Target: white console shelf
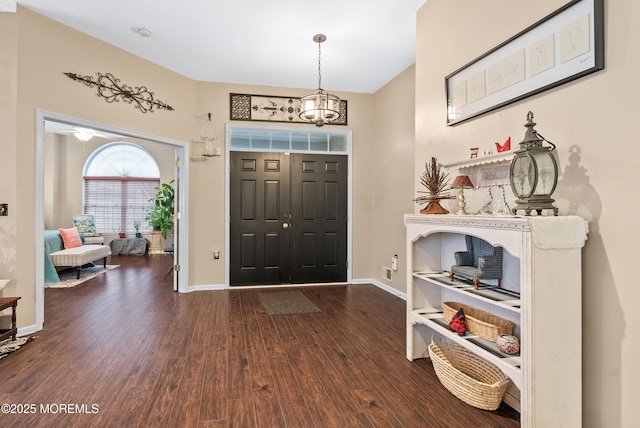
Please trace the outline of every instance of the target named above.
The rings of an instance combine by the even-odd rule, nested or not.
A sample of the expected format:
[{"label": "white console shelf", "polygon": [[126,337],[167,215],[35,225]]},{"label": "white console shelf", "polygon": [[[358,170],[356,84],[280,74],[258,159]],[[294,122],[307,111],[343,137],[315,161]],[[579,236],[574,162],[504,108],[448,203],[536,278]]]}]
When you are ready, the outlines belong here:
[{"label": "white console shelf", "polygon": [[[505,402],[521,412],[521,426],[526,427],[562,427],[582,425],[581,249],[585,243],[588,227],[584,220],[575,216],[545,217],[508,217],[406,214],[404,218],[407,234],[407,358],[411,360],[428,357],[427,348],[432,339],[454,341],[496,365],[512,380],[512,385],[504,398]],[[521,353],[512,356],[501,353],[494,343],[471,334],[460,336],[448,330],[442,314],[442,304],[446,301],[460,302],[514,322],[516,326],[514,332],[521,340]],[[454,262],[454,251],[465,251],[464,235],[476,236],[504,249],[502,289],[498,289],[495,281],[487,281],[476,291],[471,283],[461,279],[451,282],[448,273]]]}]

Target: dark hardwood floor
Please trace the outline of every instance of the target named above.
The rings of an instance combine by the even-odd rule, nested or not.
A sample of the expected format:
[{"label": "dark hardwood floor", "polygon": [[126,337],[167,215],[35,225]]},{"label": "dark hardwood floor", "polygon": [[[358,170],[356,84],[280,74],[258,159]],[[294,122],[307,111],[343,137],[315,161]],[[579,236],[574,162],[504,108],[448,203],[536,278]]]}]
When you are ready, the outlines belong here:
[{"label": "dark hardwood floor", "polygon": [[[225,291],[202,291],[185,294],[173,293],[170,278],[162,280],[172,260],[166,256],[113,256],[109,262],[120,267],[71,289],[47,289],[45,293],[45,329],[37,333],[38,338],[0,362],[0,404],[36,405],[34,414],[0,414],[0,427],[272,427],[519,427],[518,414],[504,405],[496,412],[482,411],[464,404],[444,389],[435,376],[429,360],[408,361],[405,357],[405,302],[371,285],[308,287],[290,288],[301,290],[322,312],[288,315],[268,315],[262,305],[256,289],[236,289]],[[63,413],[63,404],[77,413]],[[49,413],[42,411],[49,404]]]}]

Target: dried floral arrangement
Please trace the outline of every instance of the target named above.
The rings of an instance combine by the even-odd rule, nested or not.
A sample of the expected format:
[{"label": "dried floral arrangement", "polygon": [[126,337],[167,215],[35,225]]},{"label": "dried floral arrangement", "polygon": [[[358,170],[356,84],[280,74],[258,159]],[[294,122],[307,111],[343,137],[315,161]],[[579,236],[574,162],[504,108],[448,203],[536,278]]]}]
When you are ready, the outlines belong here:
[{"label": "dried floral arrangement", "polygon": [[414,201],[417,203],[429,203],[426,207],[420,211],[423,214],[446,214],[450,212],[440,205],[439,201],[445,199],[453,199],[456,197],[449,195],[448,182],[448,173],[442,172],[440,163],[438,165],[436,158],[432,156],[430,164],[425,163],[425,171],[421,177],[421,183],[428,191],[418,191],[418,193],[425,193],[426,195],[417,197]]}]

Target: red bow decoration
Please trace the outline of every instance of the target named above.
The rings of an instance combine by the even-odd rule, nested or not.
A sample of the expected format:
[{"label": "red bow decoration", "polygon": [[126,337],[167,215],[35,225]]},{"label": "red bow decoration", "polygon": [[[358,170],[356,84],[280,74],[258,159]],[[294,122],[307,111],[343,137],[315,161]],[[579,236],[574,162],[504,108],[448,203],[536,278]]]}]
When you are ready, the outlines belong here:
[{"label": "red bow decoration", "polygon": [[510,149],[510,145],[511,141],[509,136],[508,138],[503,145],[501,145],[497,142],[495,142],[496,148],[497,148],[497,152],[502,152],[509,151]]}]

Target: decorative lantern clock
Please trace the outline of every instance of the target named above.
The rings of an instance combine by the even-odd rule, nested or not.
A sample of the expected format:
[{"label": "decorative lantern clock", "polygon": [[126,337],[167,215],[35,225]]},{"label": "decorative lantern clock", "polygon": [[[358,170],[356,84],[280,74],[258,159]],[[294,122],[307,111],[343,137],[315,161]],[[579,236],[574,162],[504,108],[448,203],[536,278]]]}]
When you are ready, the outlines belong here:
[{"label": "decorative lantern clock", "polygon": [[[557,147],[540,135],[534,128],[536,124],[533,120],[533,114],[530,110],[527,115],[526,132],[524,137],[520,144],[520,150],[516,151],[510,166],[510,184],[516,199],[516,205],[511,211],[515,215],[518,210],[524,210],[527,216],[534,210],[541,216],[543,210],[548,209],[553,210],[554,215],[558,216],[558,208],[552,205],[554,201],[551,196],[557,186],[558,168],[553,152]],[[553,147],[547,147],[542,145],[545,140]]]}]

